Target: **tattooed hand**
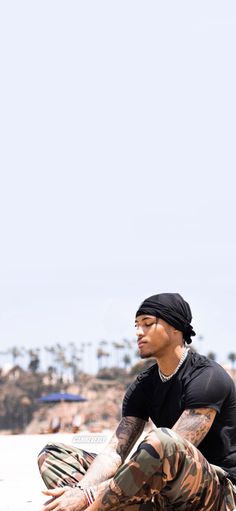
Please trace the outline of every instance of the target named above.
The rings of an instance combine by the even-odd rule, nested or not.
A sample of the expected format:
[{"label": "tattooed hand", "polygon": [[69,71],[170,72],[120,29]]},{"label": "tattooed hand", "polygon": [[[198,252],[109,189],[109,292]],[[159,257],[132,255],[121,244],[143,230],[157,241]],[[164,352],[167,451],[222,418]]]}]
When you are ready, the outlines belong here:
[{"label": "tattooed hand", "polygon": [[48,496],[53,498],[47,501],[41,511],[81,511],[86,509],[87,505],[87,501],[83,491],[79,488],[72,488],[68,486],[63,486],[65,487],[60,487],[53,489],[44,490],[43,493]]}]

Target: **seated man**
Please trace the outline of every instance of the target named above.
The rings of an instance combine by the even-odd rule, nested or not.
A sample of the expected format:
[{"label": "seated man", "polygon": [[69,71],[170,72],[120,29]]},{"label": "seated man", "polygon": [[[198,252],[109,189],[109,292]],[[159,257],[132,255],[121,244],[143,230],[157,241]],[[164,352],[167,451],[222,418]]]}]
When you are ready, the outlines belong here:
[{"label": "seated man", "polygon": [[[60,444],[48,444],[39,455],[39,465],[42,476],[48,488],[44,493],[53,498],[44,505],[43,511],[117,510],[138,511],[158,510],[231,511],[236,508],[236,402],[235,384],[224,369],[215,362],[188,350],[187,346],[195,333],[192,328],[190,307],[179,294],[165,293],[150,297],[143,302],[136,313],[137,340],[141,358],[155,357],[156,363],[138,375],[137,379],[127,390],[123,403],[123,417],[108,445],[96,456],[76,448]],[[143,431],[145,423],[150,417],[155,426],[139,445],[129,460],[128,455]]]}]

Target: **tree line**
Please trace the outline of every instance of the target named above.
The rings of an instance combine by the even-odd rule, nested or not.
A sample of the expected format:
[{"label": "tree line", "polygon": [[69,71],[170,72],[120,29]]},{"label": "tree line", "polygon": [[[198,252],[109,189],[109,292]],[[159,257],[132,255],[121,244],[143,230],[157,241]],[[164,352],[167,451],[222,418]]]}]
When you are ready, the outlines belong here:
[{"label": "tree line", "polygon": [[[18,365],[34,373],[43,370],[51,375],[54,373],[61,377],[64,374],[70,374],[75,380],[75,375],[81,372],[90,372],[92,359],[97,359],[97,373],[105,368],[112,367],[123,368],[127,370],[138,362],[139,356],[136,340],[123,339],[122,341],[112,341],[102,340],[95,344],[91,342],[83,342],[78,345],[73,342],[64,345],[60,343],[53,345],[41,347],[29,348],[13,346],[4,351],[0,351],[0,367],[4,366],[6,356],[10,357],[12,366]],[[235,369],[236,357],[236,353],[230,352],[227,357],[234,372]],[[211,360],[217,360],[217,354],[211,351],[206,354]]]},{"label": "tree line", "polygon": [[69,373],[73,376],[79,372],[90,372],[91,364],[91,359],[97,360],[97,370],[98,372],[106,367],[115,367],[127,369],[132,365],[139,356],[136,345],[136,340],[123,339],[121,342],[101,340],[96,345],[91,342],[77,344],[73,342],[67,344],[55,343],[54,345],[31,348],[13,346],[4,351],[0,351],[0,367],[4,366],[6,362],[6,358],[11,361],[12,366],[18,365],[25,368],[34,373],[40,370],[43,370],[48,373],[56,373],[59,375]]}]

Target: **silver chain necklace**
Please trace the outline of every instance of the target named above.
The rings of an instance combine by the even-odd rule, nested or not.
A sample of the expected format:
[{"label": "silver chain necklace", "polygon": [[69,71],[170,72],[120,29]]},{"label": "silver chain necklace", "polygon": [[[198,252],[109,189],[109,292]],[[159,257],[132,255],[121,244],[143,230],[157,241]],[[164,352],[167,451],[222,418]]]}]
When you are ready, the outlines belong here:
[{"label": "silver chain necklace", "polygon": [[161,381],[164,383],[170,380],[177,372],[185,360],[188,354],[189,348],[185,348],[185,350],[184,350],[178,365],[177,366],[173,373],[167,376],[164,375],[161,371],[159,367],[158,366],[158,371]]}]

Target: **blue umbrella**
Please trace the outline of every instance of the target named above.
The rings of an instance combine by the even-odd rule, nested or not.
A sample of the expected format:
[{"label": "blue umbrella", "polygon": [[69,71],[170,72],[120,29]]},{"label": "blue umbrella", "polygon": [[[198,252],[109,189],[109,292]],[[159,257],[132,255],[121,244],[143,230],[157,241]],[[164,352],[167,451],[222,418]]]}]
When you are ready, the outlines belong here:
[{"label": "blue umbrella", "polygon": [[84,397],[78,394],[64,393],[52,393],[41,397],[37,400],[42,403],[47,403],[66,402],[81,402],[86,401],[88,400]]}]

